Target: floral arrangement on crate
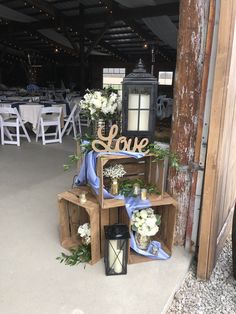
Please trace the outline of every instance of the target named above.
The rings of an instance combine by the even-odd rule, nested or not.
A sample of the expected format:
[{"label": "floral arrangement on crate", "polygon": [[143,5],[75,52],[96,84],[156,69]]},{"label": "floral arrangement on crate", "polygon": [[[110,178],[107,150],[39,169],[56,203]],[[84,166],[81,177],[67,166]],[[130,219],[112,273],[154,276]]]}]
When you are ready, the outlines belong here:
[{"label": "floral arrangement on crate", "polygon": [[89,223],[85,223],[85,224],[79,226],[78,229],[78,233],[82,240],[82,244],[77,247],[79,248],[74,249],[70,249],[71,254],[70,255],[64,254],[66,253],[61,253],[61,256],[56,258],[58,260],[62,263],[64,262],[67,265],[72,266],[77,265],[81,263],[88,263],[91,259],[91,228]]},{"label": "floral arrangement on crate", "polygon": [[108,167],[103,170],[103,175],[106,177],[113,179],[118,179],[123,177],[126,173],[126,171],[124,169],[123,165],[119,164],[116,164],[113,166]]},{"label": "floral arrangement on crate", "polygon": [[85,98],[80,101],[80,108],[85,111],[83,112],[93,120],[103,119],[106,120],[110,120],[115,119],[113,118],[117,116],[119,110],[121,107],[121,100],[117,93],[116,93],[112,90],[108,89],[98,90],[92,90],[86,89],[87,93],[85,94],[83,98]]},{"label": "floral arrangement on crate", "polygon": [[143,236],[153,236],[157,234],[159,230],[159,226],[161,222],[161,216],[154,213],[154,211],[151,207],[146,209],[136,210],[132,213],[131,220],[131,228],[133,231],[138,233]]},{"label": "floral arrangement on crate", "polygon": [[126,173],[126,172],[124,169],[123,165],[119,164],[116,164],[113,166],[108,167],[103,170],[103,176],[109,178],[111,178],[111,185],[110,190],[111,194],[116,195],[120,194],[119,193],[118,179],[122,178]]}]

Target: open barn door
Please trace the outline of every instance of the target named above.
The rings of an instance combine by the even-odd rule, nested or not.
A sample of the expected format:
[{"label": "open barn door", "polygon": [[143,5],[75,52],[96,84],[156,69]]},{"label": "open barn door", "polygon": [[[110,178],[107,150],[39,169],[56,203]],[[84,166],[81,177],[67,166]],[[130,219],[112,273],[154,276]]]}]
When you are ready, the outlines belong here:
[{"label": "open barn door", "polygon": [[209,278],[214,267],[216,260],[231,227],[234,206],[236,198],[236,74],[236,25],[235,21],[236,13],[236,5],[235,0],[220,0],[220,15],[218,37],[214,75],[212,86],[211,112],[210,116],[204,184],[203,192],[199,238],[199,245],[197,275],[200,278],[205,279]]}]

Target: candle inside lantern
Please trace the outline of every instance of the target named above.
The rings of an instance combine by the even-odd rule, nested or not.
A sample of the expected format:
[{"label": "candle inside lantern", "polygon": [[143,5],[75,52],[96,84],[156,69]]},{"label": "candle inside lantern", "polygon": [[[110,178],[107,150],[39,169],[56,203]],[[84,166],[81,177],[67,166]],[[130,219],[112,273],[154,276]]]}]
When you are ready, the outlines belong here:
[{"label": "candle inside lantern", "polygon": [[[139,130],[138,129],[138,117],[139,99],[139,94],[135,94],[131,93],[130,95],[129,93],[128,106],[128,130],[133,131]],[[133,110],[130,110],[131,109]],[[135,109],[137,110],[134,110]]]},{"label": "candle inside lantern", "polygon": [[140,110],[139,126],[139,131],[148,131],[149,125],[149,117],[150,111],[148,110]]},{"label": "candle inside lantern", "polygon": [[133,193],[136,197],[137,196],[140,194],[140,184],[139,183],[135,183],[133,186]]},{"label": "candle inside lantern", "polygon": [[79,200],[81,204],[82,204],[86,203],[87,199],[86,198],[86,192],[82,191],[83,192],[80,192],[79,196]]},{"label": "candle inside lantern", "polygon": [[146,200],[147,198],[147,189],[143,188],[141,190],[141,200]]}]

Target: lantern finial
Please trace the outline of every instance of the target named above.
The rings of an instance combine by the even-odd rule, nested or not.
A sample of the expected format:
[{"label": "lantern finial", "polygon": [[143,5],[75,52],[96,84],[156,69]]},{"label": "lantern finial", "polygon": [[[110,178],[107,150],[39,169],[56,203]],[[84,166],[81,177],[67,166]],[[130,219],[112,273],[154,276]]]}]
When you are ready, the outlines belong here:
[{"label": "lantern finial", "polygon": [[146,73],[146,71],[143,63],[141,58],[140,58],[138,63],[134,70],[133,71],[133,72],[138,73]]}]

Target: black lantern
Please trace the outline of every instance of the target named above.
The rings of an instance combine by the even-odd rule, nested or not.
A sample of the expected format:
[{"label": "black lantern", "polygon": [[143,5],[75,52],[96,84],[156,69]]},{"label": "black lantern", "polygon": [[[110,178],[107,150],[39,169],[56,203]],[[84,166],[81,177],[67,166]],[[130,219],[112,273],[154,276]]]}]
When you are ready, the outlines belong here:
[{"label": "black lantern", "polygon": [[127,274],[128,249],[129,241],[130,236],[128,226],[123,224],[113,224],[115,225],[104,226],[105,238],[104,258],[106,275],[118,275]]},{"label": "black lantern", "polygon": [[136,68],[128,75],[123,79],[122,85],[122,134],[131,137],[139,136],[142,137],[147,137],[150,139],[154,138],[156,115],[155,112],[155,108],[157,96],[157,79],[152,75],[146,72],[143,64],[141,58]]}]

